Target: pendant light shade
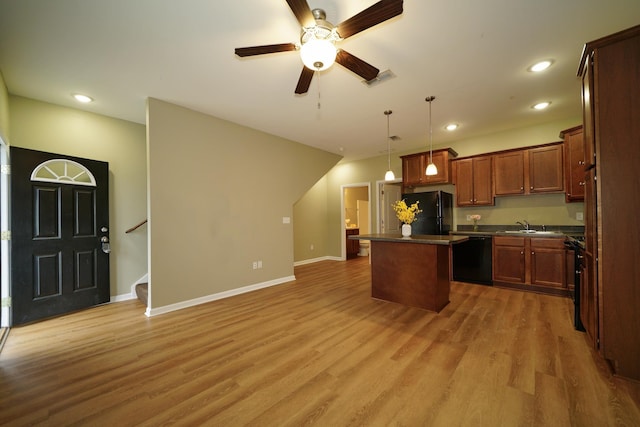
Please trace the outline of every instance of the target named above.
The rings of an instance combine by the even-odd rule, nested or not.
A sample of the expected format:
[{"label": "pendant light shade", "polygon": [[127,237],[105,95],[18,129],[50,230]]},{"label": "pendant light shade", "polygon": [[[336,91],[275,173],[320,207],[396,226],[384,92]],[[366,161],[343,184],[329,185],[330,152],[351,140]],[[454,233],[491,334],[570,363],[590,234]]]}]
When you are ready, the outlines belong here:
[{"label": "pendant light shade", "polygon": [[439,174],[437,168],[433,162],[432,151],[432,145],[433,147],[432,139],[432,127],[431,104],[434,99],[435,101],[435,96],[429,96],[425,99],[429,104],[429,142],[430,148],[429,163],[425,171],[426,175],[431,176]]},{"label": "pendant light shade", "polygon": [[387,110],[383,112],[387,117],[387,132],[388,154],[388,169],[386,173],[385,174],[385,181],[394,181],[395,179],[395,175],[393,171],[391,170],[390,159],[390,142],[391,140],[389,132],[389,117],[392,113],[392,111],[391,110]]}]

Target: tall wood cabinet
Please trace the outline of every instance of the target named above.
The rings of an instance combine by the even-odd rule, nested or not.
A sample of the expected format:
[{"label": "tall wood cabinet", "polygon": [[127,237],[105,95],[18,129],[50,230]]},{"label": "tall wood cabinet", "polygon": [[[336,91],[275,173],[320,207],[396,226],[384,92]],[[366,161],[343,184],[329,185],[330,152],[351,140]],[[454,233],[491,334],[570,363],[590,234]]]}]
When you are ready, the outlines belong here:
[{"label": "tall wood cabinet", "polygon": [[582,278],[586,286],[586,304],[595,312],[584,311],[582,320],[596,347],[617,375],[640,380],[640,256],[639,248],[640,236],[640,175],[639,171],[640,159],[640,37],[640,25],[627,30],[587,43],[580,61],[578,73],[582,79],[584,136],[586,164],[585,191],[586,277]]}]

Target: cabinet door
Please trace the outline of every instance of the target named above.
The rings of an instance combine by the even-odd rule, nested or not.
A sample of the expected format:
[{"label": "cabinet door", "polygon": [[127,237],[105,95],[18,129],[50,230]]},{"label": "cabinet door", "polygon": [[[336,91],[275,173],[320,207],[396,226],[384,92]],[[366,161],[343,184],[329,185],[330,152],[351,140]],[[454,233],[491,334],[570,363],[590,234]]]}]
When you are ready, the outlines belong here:
[{"label": "cabinet door", "polygon": [[549,286],[559,288],[566,288],[566,252],[562,239],[531,238],[530,243],[531,253],[530,264],[531,284],[536,285]]},{"label": "cabinet door", "polygon": [[473,158],[456,161],[456,201],[458,206],[470,206],[474,204],[474,179]]},{"label": "cabinet door", "polygon": [[523,284],[526,283],[525,249],[525,238],[519,237],[500,237],[496,236],[493,240],[493,280],[498,282],[519,283]]},{"label": "cabinet door", "polygon": [[426,175],[426,168],[429,163],[430,157],[429,153],[425,153],[424,158],[424,168],[422,172],[424,176],[424,180],[429,184],[446,183],[450,183],[450,166],[448,152],[444,151],[437,152],[433,152],[432,157],[433,162],[437,169],[438,173],[435,175]]},{"label": "cabinet door", "polygon": [[550,146],[537,148],[529,150],[529,169],[530,193],[553,192],[564,191],[563,166],[563,148],[562,144],[558,144]]},{"label": "cabinet door", "polygon": [[568,202],[584,201],[584,183],[585,164],[584,145],[582,127],[579,128],[571,131],[564,135],[565,147],[565,178],[566,200]]},{"label": "cabinet door", "polygon": [[502,195],[524,194],[524,151],[515,151],[507,153],[497,154],[494,157],[494,172],[495,196]]},{"label": "cabinet door", "polygon": [[425,181],[426,176],[425,174],[426,166],[423,153],[403,157],[403,186],[413,186],[421,184]]},{"label": "cabinet door", "polygon": [[473,200],[475,205],[494,205],[492,178],[492,157],[487,156],[485,157],[473,158]]}]

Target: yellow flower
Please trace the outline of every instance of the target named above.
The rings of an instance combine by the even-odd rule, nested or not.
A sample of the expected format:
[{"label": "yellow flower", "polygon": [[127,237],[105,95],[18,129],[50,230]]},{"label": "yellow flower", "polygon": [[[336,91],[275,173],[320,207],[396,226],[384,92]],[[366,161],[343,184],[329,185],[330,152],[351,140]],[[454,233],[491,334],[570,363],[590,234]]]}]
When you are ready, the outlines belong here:
[{"label": "yellow flower", "polygon": [[402,222],[406,224],[410,224],[416,220],[416,215],[423,211],[418,208],[418,201],[410,206],[407,205],[404,199],[403,200],[397,201],[392,204],[393,209],[396,213],[397,218]]}]

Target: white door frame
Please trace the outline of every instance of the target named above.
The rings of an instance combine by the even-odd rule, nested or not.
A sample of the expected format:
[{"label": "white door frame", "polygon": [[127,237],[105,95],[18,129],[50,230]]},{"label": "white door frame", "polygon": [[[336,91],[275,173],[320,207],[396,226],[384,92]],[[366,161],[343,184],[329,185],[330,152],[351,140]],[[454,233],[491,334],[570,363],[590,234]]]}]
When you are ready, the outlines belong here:
[{"label": "white door frame", "polygon": [[10,301],[10,252],[9,205],[10,201],[9,192],[10,169],[9,148],[6,144],[1,134],[0,136],[0,192],[1,196],[0,205],[0,229],[2,236],[0,241],[1,249],[1,256],[0,263],[1,267],[0,286],[0,296],[2,301],[0,311],[0,327],[10,327],[10,307],[8,302]]},{"label": "white door frame", "polygon": [[341,260],[346,260],[346,233],[345,214],[344,191],[346,188],[363,187],[367,187],[368,196],[369,202],[369,210],[368,215],[371,220],[371,187],[370,182],[364,182],[360,183],[347,184],[341,185],[340,189],[341,211],[341,228],[340,226],[341,234]]}]

